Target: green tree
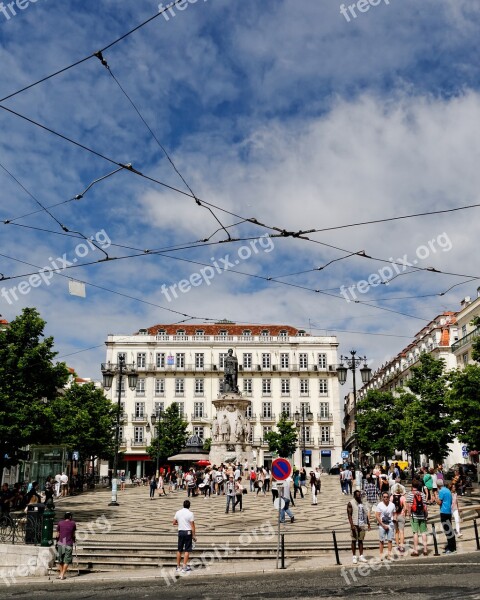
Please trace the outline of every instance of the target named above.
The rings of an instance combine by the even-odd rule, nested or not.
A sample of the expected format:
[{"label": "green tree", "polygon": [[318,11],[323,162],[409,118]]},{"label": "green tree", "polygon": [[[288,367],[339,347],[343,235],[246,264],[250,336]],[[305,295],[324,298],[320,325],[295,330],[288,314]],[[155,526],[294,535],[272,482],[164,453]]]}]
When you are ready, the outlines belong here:
[{"label": "green tree", "polygon": [[[480,362],[480,336],[473,341],[472,348],[472,357],[474,361]],[[475,316],[471,323],[474,327],[480,327],[480,316]]]},{"label": "green tree", "polygon": [[0,481],[5,463],[5,456],[16,457],[22,447],[32,444],[51,443],[54,439],[52,423],[50,417],[49,403],[57,396],[58,392],[68,381],[69,371],[64,363],[53,364],[53,360],[57,353],[52,350],[54,342],[52,337],[42,339],[45,323],[35,308],[25,308],[20,316],[13,320],[8,327],[0,331]]},{"label": "green tree", "polygon": [[184,448],[189,435],[187,431],[188,426],[188,422],[183,420],[183,416],[179,414],[178,403],[172,403],[164,412],[161,418],[156,423],[157,434],[151,444],[146,450],[152,459],[164,462],[171,456],[176,454]]},{"label": "green tree", "polygon": [[117,412],[117,407],[105,395],[103,390],[96,388],[92,382],[82,385],[74,384],[57,397],[49,406],[56,433],[56,442],[66,446],[69,451],[79,450],[81,461],[89,459],[92,461],[97,458],[108,459],[112,457],[115,449],[115,432]]},{"label": "green tree", "polygon": [[206,452],[210,452],[211,448],[212,440],[212,438],[206,438],[204,441],[203,448]]},{"label": "green tree", "polygon": [[374,453],[384,457],[386,462],[395,452],[400,417],[395,398],[391,392],[384,392],[377,390],[369,390],[364,398],[357,402],[357,430],[358,444],[363,453]]},{"label": "green tree", "polygon": [[281,458],[287,458],[292,455],[293,455],[297,447],[298,437],[294,423],[290,420],[286,414],[282,414],[282,415],[276,426],[277,431],[272,431],[265,434],[265,439],[268,443],[270,452],[276,452]]},{"label": "green tree", "polygon": [[412,376],[407,383],[407,387],[412,393],[404,392],[400,394],[397,403],[402,413],[397,444],[399,449],[410,451],[413,457],[420,452],[436,462],[442,462],[449,452],[448,444],[452,442],[455,436],[455,429],[446,404],[446,398],[448,383],[448,378],[444,371],[445,365],[443,359],[438,359],[427,352],[420,356],[419,365],[412,368]]},{"label": "green tree", "polygon": [[456,428],[458,438],[462,442],[466,444],[472,449],[480,449],[480,365],[468,365],[462,370],[457,370],[449,373],[449,379],[451,385],[447,395],[447,405]]}]

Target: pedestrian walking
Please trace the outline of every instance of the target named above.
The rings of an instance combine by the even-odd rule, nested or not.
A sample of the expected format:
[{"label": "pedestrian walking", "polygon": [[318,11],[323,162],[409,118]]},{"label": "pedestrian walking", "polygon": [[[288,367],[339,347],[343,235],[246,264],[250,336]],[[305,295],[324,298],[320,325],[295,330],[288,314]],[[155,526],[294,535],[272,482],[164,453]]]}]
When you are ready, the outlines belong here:
[{"label": "pedestrian walking", "polygon": [[165,481],[164,476],[160,472],[158,479],[157,488],[159,497],[162,495],[167,495],[165,489]]},{"label": "pedestrian walking", "polygon": [[[177,556],[176,573],[181,571],[185,573],[191,571],[191,569],[188,565],[189,557],[193,547],[193,542],[196,541],[196,535],[194,515],[190,510],[190,501],[186,499],[183,503],[183,508],[176,512],[173,522],[173,526],[178,526],[178,535]],[[182,553],[184,551],[183,568],[180,567],[181,563]]]},{"label": "pedestrian walking", "polygon": [[300,474],[298,470],[295,470],[293,475],[294,493],[294,498],[295,500],[297,496],[297,492],[299,492],[302,499],[304,498],[304,496],[300,482]]},{"label": "pedestrian walking", "polygon": [[150,500],[153,500],[155,495],[155,491],[157,488],[157,481],[154,475],[150,478],[150,483],[149,488],[150,486]]},{"label": "pedestrian walking", "polygon": [[264,477],[264,495],[270,491],[271,476],[271,472],[269,467],[265,467],[264,470],[265,470]]},{"label": "pedestrian walking", "polygon": [[390,496],[388,492],[384,492],[382,495],[382,500],[378,504],[376,510],[376,519],[378,524],[379,540],[379,550],[380,560],[384,561],[383,553],[385,541],[387,543],[387,560],[392,560],[392,545],[394,533],[393,519],[393,515],[395,511],[395,505],[390,500]]},{"label": "pedestrian walking", "polygon": [[310,484],[312,499],[312,505],[316,505],[318,504],[317,497],[317,483],[314,471],[310,472]]},{"label": "pedestrian walking", "polygon": [[413,550],[411,556],[419,556],[419,535],[422,535],[423,551],[424,555],[428,555],[427,536],[427,524],[428,512],[426,496],[422,491],[422,484],[419,480],[412,482],[412,491],[407,494],[406,501],[407,506],[406,511],[406,516],[410,518],[410,522],[413,535]]},{"label": "pedestrian walking", "polygon": [[356,550],[356,546],[358,542],[359,558],[359,562],[368,562],[363,555],[363,541],[366,535],[366,531],[371,529],[368,511],[369,513],[368,506],[364,506],[362,499],[362,495],[360,490],[355,490],[352,501],[347,504],[347,514],[351,530],[351,536],[352,560],[353,564],[357,564]]},{"label": "pedestrian walking", "polygon": [[283,508],[281,508],[280,513],[280,521],[281,523],[285,523],[285,518],[286,514],[290,519],[290,523],[294,523],[295,518],[294,515],[290,509],[290,498],[286,497],[283,498],[284,504]]},{"label": "pedestrian walking", "polygon": [[57,561],[59,565],[59,575],[56,579],[65,580],[68,567],[72,562],[73,558],[73,549],[76,539],[75,540],[76,525],[71,512],[66,512],[63,519],[57,524],[56,537]]},{"label": "pedestrian walking", "polygon": [[277,499],[279,495],[278,490],[278,484],[276,480],[273,480],[272,482],[271,489],[272,497],[272,501],[274,504],[276,497]]},{"label": "pedestrian walking", "polygon": [[240,512],[243,512],[243,499],[244,489],[246,493],[246,491],[242,483],[242,477],[239,477],[237,481],[235,483],[235,496],[236,500],[233,506],[234,510],[236,506],[239,505],[239,508]]},{"label": "pedestrian walking", "polygon": [[230,503],[232,506],[232,512],[235,513],[235,503],[236,497],[235,484],[233,475],[230,475],[228,480],[225,485],[226,491],[226,508],[225,513],[228,515],[229,511]]},{"label": "pedestrian walking", "polygon": [[444,480],[438,480],[437,483],[439,491],[438,494],[438,498],[436,502],[440,507],[440,518],[445,536],[447,540],[447,546],[444,553],[447,554],[451,554],[456,552],[456,543],[455,536],[452,525],[452,495],[450,490],[444,486]]},{"label": "pedestrian walking", "polygon": [[460,531],[460,515],[458,505],[458,496],[455,484],[450,484],[450,490],[452,494],[452,515],[455,521],[455,528],[457,537],[462,537],[462,533]]},{"label": "pedestrian walking", "polygon": [[398,549],[402,554],[405,550],[404,545],[404,533],[406,514],[406,508],[405,489],[401,484],[396,484],[393,489],[393,493],[390,499],[395,506],[395,512],[393,516],[395,532],[395,541]]}]

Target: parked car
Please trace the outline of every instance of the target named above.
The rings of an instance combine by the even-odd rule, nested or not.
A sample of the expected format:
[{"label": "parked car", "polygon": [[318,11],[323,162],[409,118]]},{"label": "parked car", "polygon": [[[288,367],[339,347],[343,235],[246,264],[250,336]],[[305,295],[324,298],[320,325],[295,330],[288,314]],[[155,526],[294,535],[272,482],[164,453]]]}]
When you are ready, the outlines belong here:
[{"label": "parked car", "polygon": [[340,471],[340,466],[342,466],[338,463],[337,463],[330,468],[329,473],[331,475],[339,475]]}]

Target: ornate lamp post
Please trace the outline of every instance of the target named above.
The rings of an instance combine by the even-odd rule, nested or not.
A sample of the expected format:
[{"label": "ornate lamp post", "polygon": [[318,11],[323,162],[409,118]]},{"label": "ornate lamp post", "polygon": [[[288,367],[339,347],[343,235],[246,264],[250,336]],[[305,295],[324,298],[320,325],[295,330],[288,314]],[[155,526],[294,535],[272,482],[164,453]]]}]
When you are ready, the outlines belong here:
[{"label": "ornate lamp post", "polygon": [[[358,453],[357,458],[360,459],[357,435],[357,416],[356,397],[357,393],[356,384],[356,372],[361,363],[365,364],[360,370],[362,381],[365,384],[369,382],[371,377],[371,370],[367,365],[367,357],[356,357],[356,350],[350,351],[351,357],[345,356],[340,356],[341,364],[337,368],[338,380],[341,385],[345,384],[347,376],[347,371],[351,369],[353,376],[353,409],[354,431],[354,437],[355,447],[354,454]],[[346,362],[346,366],[342,364]]]},{"label": "ornate lamp post", "polygon": [[123,377],[127,375],[130,389],[135,389],[137,384],[138,374],[135,370],[135,364],[126,365],[124,355],[119,356],[117,366],[110,363],[102,364],[103,382],[103,388],[108,389],[112,388],[113,377],[118,376],[118,388],[117,413],[115,435],[115,450],[113,462],[112,483],[112,499],[108,506],[118,506],[117,497],[118,481],[117,477],[119,445],[120,418],[122,385]]},{"label": "ornate lamp post", "polygon": [[305,406],[302,406],[301,412],[297,410],[294,415],[296,422],[296,426],[299,431],[301,427],[303,441],[302,454],[302,467],[304,467],[306,452],[306,431],[305,422],[306,420],[311,421],[313,420],[313,412],[307,411]]}]

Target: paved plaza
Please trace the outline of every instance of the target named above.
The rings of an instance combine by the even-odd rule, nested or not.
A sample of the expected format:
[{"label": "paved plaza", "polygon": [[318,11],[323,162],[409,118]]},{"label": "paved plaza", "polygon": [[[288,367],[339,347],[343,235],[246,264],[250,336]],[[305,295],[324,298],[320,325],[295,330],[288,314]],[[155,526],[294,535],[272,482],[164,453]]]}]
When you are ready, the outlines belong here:
[{"label": "paved plaza", "polygon": [[[186,491],[181,490],[150,500],[148,486],[130,487],[118,494],[119,507],[108,506],[111,496],[110,489],[100,487],[95,491],[59,500],[57,504],[57,517],[62,517],[65,510],[71,510],[78,525],[78,565],[82,571],[141,570],[153,574],[152,570],[174,567],[177,535],[171,519],[187,497]],[[209,553],[209,574],[227,569],[234,572],[276,569],[278,514],[273,507],[271,495],[249,493],[243,497],[243,511],[225,514],[225,496],[191,497],[191,509],[194,513],[197,531],[197,543],[193,556],[201,556]],[[322,490],[316,506],[312,506],[310,492],[302,499],[298,496],[292,509],[296,522],[281,525],[281,532],[285,537],[286,568],[307,568],[336,565],[332,532],[336,533],[342,565],[351,566],[350,531],[345,509],[352,496],[341,495],[338,477],[323,475]],[[478,514],[473,509],[464,512],[466,519],[462,524],[463,536],[457,540],[458,554],[476,549],[472,518]],[[372,529],[366,536],[364,554],[368,560],[378,558],[378,528],[372,523]],[[439,550],[443,550],[445,539],[440,525],[437,505],[429,510],[429,533],[434,523],[437,531]],[[401,561],[423,561],[426,557],[412,558],[407,553],[397,559]],[[480,505],[479,497],[464,499],[463,504]],[[433,550],[432,536],[428,535],[431,553],[427,559],[432,560]],[[407,548],[412,533],[407,524],[406,531]]]}]

